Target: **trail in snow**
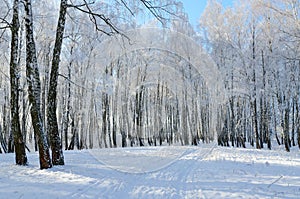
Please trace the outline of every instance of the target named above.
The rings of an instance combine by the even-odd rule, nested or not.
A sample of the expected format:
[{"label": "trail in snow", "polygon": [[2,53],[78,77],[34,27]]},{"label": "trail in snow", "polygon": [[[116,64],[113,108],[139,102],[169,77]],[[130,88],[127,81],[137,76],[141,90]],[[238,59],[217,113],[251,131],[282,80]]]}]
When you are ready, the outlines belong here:
[{"label": "trail in snow", "polygon": [[204,145],[199,147],[158,147],[106,149],[75,151],[65,151],[66,166],[59,166],[49,170],[39,170],[37,153],[28,154],[31,164],[27,167],[13,165],[14,159],[14,154],[0,154],[0,198],[107,198],[261,198],[300,198],[300,155],[297,149],[289,153],[284,152],[282,148],[273,151],[265,150],[223,148],[212,145]]}]

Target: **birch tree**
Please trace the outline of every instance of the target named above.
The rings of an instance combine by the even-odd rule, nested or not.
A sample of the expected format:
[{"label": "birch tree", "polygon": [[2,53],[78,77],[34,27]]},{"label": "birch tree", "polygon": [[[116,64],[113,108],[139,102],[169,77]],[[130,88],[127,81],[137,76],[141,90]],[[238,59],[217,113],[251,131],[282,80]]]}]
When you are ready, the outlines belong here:
[{"label": "birch tree", "polygon": [[20,28],[19,19],[19,0],[14,0],[13,5],[13,16],[11,26],[11,50],[10,67],[10,71],[11,97],[10,101],[11,109],[11,130],[13,134],[15,151],[16,159],[16,164],[21,165],[27,165],[27,158],[25,150],[25,144],[22,132],[21,131],[19,113],[19,93],[20,87],[19,83],[20,75],[20,68],[18,60],[19,40],[19,26]]},{"label": "birch tree", "polygon": [[44,129],[41,110],[41,98],[40,100],[41,92],[41,88],[39,72],[37,59],[36,54],[36,48],[33,33],[33,23],[32,8],[32,4],[31,0],[25,0],[25,12],[26,16],[25,20],[26,36],[26,72],[28,87],[28,91],[29,99],[31,106],[30,110],[33,126],[34,132],[37,138],[39,152],[40,168],[43,169],[47,169],[52,167],[50,154],[46,136]]},{"label": "birch tree", "polygon": [[47,117],[47,128],[50,139],[50,143],[52,152],[52,163],[55,165],[64,165],[64,159],[62,150],[62,146],[59,134],[58,127],[58,123],[56,113],[57,90],[57,86],[59,67],[60,57],[62,46],[64,32],[66,20],[67,6],[67,0],[61,0],[59,17],[57,26],[55,42],[53,51],[53,55],[51,68],[50,79],[47,102],[48,102]]}]

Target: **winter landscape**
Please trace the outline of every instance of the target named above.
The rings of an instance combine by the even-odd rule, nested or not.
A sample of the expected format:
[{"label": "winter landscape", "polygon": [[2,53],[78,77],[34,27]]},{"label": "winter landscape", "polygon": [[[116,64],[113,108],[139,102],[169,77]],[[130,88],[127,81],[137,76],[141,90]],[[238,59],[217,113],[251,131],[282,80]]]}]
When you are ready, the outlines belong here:
[{"label": "winter landscape", "polygon": [[198,0],[64,0],[56,1],[38,0],[0,0],[0,198],[100,198],[136,198],[140,199],[147,198],[248,198],[300,198],[300,2],[296,0]]},{"label": "winter landscape", "polygon": [[27,154],[30,161],[29,166],[25,167],[13,165],[14,155],[0,155],[0,194],[1,198],[93,198],[150,198],[227,198],[286,198],[300,198],[300,157],[298,149],[293,150],[287,154],[282,147],[272,151],[267,150],[224,148],[213,145],[203,145],[195,147],[152,147],[117,149],[102,149],[75,151],[65,151],[65,157],[66,165],[47,170],[39,170],[37,153]]}]

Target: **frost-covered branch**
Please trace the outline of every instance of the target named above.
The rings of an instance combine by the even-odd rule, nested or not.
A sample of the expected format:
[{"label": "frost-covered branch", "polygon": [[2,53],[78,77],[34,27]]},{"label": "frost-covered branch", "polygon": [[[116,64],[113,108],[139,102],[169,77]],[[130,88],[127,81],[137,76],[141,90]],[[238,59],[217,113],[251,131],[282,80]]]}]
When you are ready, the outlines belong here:
[{"label": "frost-covered branch", "polygon": [[[94,12],[90,6],[90,3],[89,3],[85,0],[83,5],[76,5],[68,4],[68,7],[71,7],[76,9],[84,13],[88,14],[91,21],[95,26],[96,30],[101,32],[109,36],[115,34],[115,33],[120,34],[120,32],[113,22],[111,22],[110,18],[107,17],[103,14],[101,14]],[[105,23],[111,30],[112,31],[108,32],[99,27],[98,20],[99,19]]]},{"label": "frost-covered branch", "polygon": [[62,74],[58,74],[58,76],[60,76],[64,78],[66,80],[72,84],[85,90],[90,89],[88,88],[83,87],[85,86],[80,85],[73,81],[69,78],[66,76]]},{"label": "frost-covered branch", "polygon": [[142,4],[148,9],[153,16],[163,24],[164,24],[164,20],[167,19],[163,17],[159,12],[157,8],[157,6],[154,6],[151,1],[145,0],[141,0]]}]

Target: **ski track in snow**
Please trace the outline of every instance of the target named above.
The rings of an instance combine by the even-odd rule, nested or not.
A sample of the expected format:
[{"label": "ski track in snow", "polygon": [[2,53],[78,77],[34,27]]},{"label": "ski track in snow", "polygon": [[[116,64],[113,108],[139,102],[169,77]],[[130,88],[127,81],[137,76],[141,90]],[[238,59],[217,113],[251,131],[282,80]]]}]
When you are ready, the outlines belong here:
[{"label": "ski track in snow", "polygon": [[128,198],[216,198],[300,198],[300,154],[298,148],[289,153],[280,148],[270,151],[266,149],[260,150],[251,149],[223,148],[213,144],[196,147],[156,147],[105,149],[74,151],[65,151],[66,166],[57,166],[48,170],[39,170],[37,153],[27,154],[30,162],[28,167],[14,166],[14,154],[0,154],[0,198],[77,198],[99,198],[103,199]]}]

